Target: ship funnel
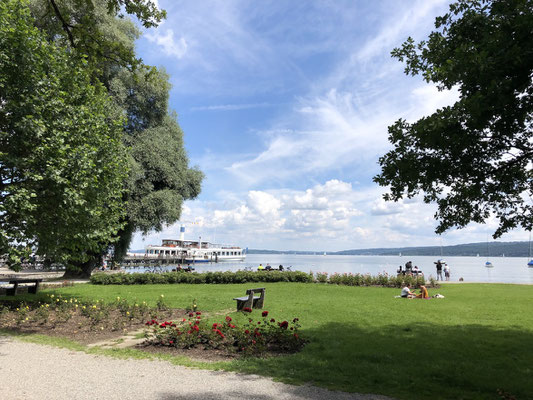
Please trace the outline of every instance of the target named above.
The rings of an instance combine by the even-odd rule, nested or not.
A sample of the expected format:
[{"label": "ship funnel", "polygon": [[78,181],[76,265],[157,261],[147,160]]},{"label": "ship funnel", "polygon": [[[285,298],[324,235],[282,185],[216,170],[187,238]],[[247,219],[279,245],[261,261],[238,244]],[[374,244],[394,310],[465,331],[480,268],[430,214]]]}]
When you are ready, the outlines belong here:
[{"label": "ship funnel", "polygon": [[182,224],[180,228],[180,240],[182,241],[184,240],[185,228]]}]

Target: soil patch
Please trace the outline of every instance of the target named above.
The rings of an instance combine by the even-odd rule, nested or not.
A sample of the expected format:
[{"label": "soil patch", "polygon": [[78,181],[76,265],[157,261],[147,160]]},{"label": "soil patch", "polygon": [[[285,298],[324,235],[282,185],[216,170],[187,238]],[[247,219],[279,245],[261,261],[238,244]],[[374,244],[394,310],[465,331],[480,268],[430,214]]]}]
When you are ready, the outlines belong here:
[{"label": "soil patch", "polygon": [[[145,322],[148,317],[142,320],[126,318],[117,310],[110,310],[108,318],[99,322],[90,319],[83,315],[77,310],[72,312],[68,320],[63,316],[51,310],[47,321],[40,319],[35,310],[27,311],[23,317],[20,316],[20,311],[15,310],[0,313],[0,328],[17,333],[25,333],[40,334],[49,336],[66,338],[85,345],[106,340],[119,339],[130,332],[139,331],[145,328]],[[185,310],[172,310],[168,311],[160,311],[158,317],[162,319],[172,319],[181,318],[185,315]]]}]

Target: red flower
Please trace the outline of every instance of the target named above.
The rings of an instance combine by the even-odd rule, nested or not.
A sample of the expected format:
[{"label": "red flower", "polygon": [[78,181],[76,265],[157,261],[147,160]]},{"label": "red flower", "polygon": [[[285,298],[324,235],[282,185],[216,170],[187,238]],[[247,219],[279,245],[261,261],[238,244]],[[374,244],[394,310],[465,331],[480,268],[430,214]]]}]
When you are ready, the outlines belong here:
[{"label": "red flower", "polygon": [[196,314],[197,316],[203,314],[201,312],[197,311]]},{"label": "red flower", "polygon": [[256,323],[259,325],[262,323],[259,321]]},{"label": "red flower", "polygon": [[273,323],[275,322],[275,319],[271,318],[273,319],[270,319],[270,322]]},{"label": "red flower", "polygon": [[246,333],[244,334],[250,334],[250,332],[247,328],[244,332]]},{"label": "red flower", "polygon": [[252,311],[253,310],[249,307],[244,307],[243,310],[243,312],[246,312],[251,313]]},{"label": "red flower", "polygon": [[232,320],[233,319],[229,316],[226,316],[225,319],[227,322],[231,322]]},{"label": "red flower", "polygon": [[189,317],[193,317],[195,315],[191,312],[187,315],[189,315]]},{"label": "red flower", "polygon": [[223,333],[218,329],[217,330],[216,328],[215,333],[221,337],[222,338],[224,338],[225,337]]},{"label": "red flower", "polygon": [[212,329],[217,329],[218,325],[218,323],[214,323],[212,326]]},{"label": "red flower", "polygon": [[175,343],[171,340],[169,342],[169,344],[173,345],[171,344]]},{"label": "red flower", "polygon": [[293,323],[295,323],[299,321],[299,319],[298,318],[294,318],[293,321]]},{"label": "red flower", "polygon": [[200,321],[195,321],[195,326],[200,324]]},{"label": "red flower", "polygon": [[282,321],[284,322],[279,323],[280,328],[285,329],[289,328],[288,327],[288,322],[286,321]]},{"label": "red flower", "polygon": [[201,316],[197,316],[196,319],[200,320],[201,318]]},{"label": "red flower", "polygon": [[297,339],[299,338],[299,336],[296,332],[293,336]]},{"label": "red flower", "polygon": [[192,329],[197,332],[199,332],[199,328],[198,325],[194,325]]},{"label": "red flower", "polygon": [[267,311],[263,311],[262,313],[262,317],[264,317],[268,316],[269,312]]},{"label": "red flower", "polygon": [[256,344],[256,341],[254,340],[251,341],[253,342],[251,343]]},{"label": "red flower", "polygon": [[185,322],[187,320],[184,318],[183,317],[182,322]]}]

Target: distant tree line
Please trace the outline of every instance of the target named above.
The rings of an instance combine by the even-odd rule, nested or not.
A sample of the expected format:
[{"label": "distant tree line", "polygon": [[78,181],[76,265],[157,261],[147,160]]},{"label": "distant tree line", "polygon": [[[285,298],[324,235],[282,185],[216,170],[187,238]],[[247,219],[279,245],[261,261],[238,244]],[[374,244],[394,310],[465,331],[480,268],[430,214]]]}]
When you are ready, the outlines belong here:
[{"label": "distant tree line", "polygon": [[[507,257],[527,257],[530,255],[529,250],[529,242],[490,242],[487,249],[487,242],[446,246],[430,246],[408,247],[359,249],[346,250],[335,252],[326,252],[327,255],[360,255],[383,256],[397,256],[401,253],[402,256],[433,256],[437,257],[458,256],[475,256],[486,257],[487,255],[495,257],[504,255]],[[265,250],[250,249],[247,254],[289,254],[312,255],[323,255],[324,251],[287,251]]]}]

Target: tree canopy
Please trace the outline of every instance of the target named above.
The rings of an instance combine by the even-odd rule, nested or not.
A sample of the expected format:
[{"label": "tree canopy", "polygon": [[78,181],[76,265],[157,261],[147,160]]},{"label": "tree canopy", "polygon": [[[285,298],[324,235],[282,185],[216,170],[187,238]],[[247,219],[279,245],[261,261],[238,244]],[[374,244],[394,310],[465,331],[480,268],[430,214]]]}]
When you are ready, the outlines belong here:
[{"label": "tree canopy", "polygon": [[26,2],[18,0],[0,2],[0,254],[8,254],[15,269],[20,263],[20,257],[31,251],[67,265],[77,262],[85,262],[94,253],[100,253],[123,225],[123,182],[127,175],[126,151],[122,141],[123,120],[110,113],[111,103],[104,86],[92,83],[85,60],[74,56],[57,43],[51,42],[36,28]]},{"label": "tree canopy", "polygon": [[491,216],[495,216],[500,223],[494,234],[495,238],[516,227],[533,229],[533,145],[532,127],[533,105],[533,47],[530,42],[533,35],[533,0],[460,0],[451,5],[448,13],[436,19],[435,28],[428,39],[417,43],[411,38],[391,52],[393,56],[406,63],[405,74],[417,75],[421,74],[426,81],[437,85],[440,90],[458,88],[460,96],[457,102],[413,123],[400,119],[388,128],[390,141],[395,147],[379,159],[381,173],[373,178],[377,183],[391,188],[384,198],[393,201],[422,194],[425,202],[434,202],[439,206],[435,216],[438,221],[437,233],[441,233],[452,227],[464,227],[471,222],[483,223]]}]

